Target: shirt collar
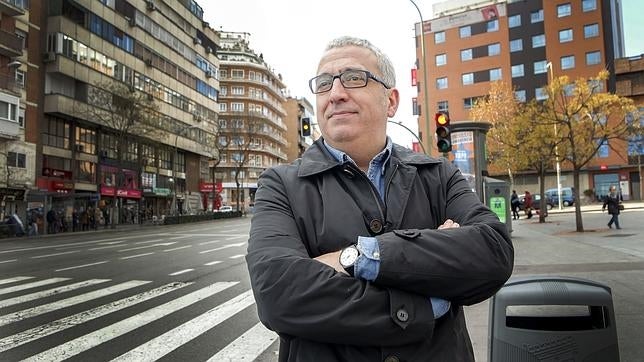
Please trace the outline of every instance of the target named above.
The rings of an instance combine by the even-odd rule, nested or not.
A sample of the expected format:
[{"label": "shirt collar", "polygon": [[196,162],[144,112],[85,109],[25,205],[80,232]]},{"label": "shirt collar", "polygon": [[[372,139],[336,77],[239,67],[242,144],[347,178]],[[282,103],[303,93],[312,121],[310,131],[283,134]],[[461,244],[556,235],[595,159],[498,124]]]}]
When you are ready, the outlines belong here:
[{"label": "shirt collar", "polygon": [[[385,166],[391,156],[393,145],[391,138],[388,135],[386,139],[386,144],[383,150],[375,156],[371,161],[369,165],[377,164],[381,165],[381,170],[384,175]],[[324,144],[326,148],[333,157],[339,162],[343,164],[347,162],[350,162],[357,166],[354,160],[352,160],[350,156],[344,152],[337,149],[331,146],[324,139]]]}]

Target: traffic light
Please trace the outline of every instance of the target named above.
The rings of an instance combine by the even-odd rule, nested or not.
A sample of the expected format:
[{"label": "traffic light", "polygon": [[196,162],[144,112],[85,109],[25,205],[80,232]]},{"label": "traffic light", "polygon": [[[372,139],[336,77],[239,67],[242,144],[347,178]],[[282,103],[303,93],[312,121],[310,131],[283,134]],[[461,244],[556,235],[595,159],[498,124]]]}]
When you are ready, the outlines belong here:
[{"label": "traffic light", "polygon": [[438,151],[442,153],[446,153],[451,151],[452,149],[450,126],[450,120],[448,112],[439,112],[435,114],[436,136],[437,136],[436,143]]},{"label": "traffic light", "polygon": [[301,121],[301,133],[302,137],[312,136],[311,135],[311,125],[310,118],[302,118]]}]

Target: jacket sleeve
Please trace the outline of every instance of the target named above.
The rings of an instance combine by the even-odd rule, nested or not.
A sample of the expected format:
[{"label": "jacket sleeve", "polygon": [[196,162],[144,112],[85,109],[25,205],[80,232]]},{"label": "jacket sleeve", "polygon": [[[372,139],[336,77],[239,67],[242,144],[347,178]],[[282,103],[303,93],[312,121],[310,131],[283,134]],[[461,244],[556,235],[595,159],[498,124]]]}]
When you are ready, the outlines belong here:
[{"label": "jacket sleeve", "polygon": [[255,213],[252,220],[248,249],[246,259],[260,320],[270,329],[281,334],[291,335],[319,342],[369,346],[397,346],[412,343],[431,338],[434,326],[433,314],[429,300],[424,296],[390,287],[379,286],[338,273],[334,269],[311,258],[299,234],[296,221],[290,207],[287,190],[278,172],[269,168],[260,179],[255,200]]},{"label": "jacket sleeve", "polygon": [[[460,224],[460,227],[440,230],[423,228],[407,230],[397,230],[378,236],[381,261],[379,275],[374,283],[382,287],[395,286],[403,290],[429,296],[443,298],[462,305],[468,305],[480,302],[490,297],[500,289],[513,272],[514,250],[505,224],[481,202],[476,194],[472,192],[468,182],[454,166],[444,163],[441,170],[441,184],[431,186],[443,193],[444,205],[431,205],[437,210],[435,224],[440,225],[447,219],[451,219]],[[441,200],[441,196],[433,195],[429,199]]]}]

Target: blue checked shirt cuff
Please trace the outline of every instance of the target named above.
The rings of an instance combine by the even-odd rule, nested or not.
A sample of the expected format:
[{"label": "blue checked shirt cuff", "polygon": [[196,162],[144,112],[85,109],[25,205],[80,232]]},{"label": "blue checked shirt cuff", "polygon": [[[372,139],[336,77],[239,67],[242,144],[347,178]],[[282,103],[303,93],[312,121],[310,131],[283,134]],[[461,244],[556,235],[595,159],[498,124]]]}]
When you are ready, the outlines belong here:
[{"label": "blue checked shirt cuff", "polygon": [[[380,255],[378,241],[376,238],[359,236],[358,239],[357,248],[360,250],[361,254],[356,261],[354,268],[354,274],[356,278],[371,281],[375,280],[378,276],[380,263]],[[450,302],[439,298],[431,297],[430,300],[434,314],[434,318],[437,319],[446,314],[449,310],[451,305]]]}]

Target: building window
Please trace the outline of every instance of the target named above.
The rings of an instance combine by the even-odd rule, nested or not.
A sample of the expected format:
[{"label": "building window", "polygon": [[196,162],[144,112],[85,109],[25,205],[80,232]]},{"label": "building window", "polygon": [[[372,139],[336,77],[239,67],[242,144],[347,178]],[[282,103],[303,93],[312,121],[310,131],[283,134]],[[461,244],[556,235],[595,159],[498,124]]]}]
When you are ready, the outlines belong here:
[{"label": "building window", "polygon": [[585,12],[596,10],[597,5],[596,0],[582,0],[582,11]]},{"label": "building window", "polygon": [[231,90],[233,95],[244,95],[244,87],[240,86],[233,86]]},{"label": "building window", "polygon": [[543,22],[544,18],[543,8],[538,10],[533,12],[531,12],[531,23],[534,23]]},{"label": "building window", "polygon": [[244,103],[231,103],[231,111],[234,112],[243,112],[244,110]]},{"label": "building window", "polygon": [[461,50],[461,60],[464,61],[472,60],[473,54],[473,53],[472,49],[463,49],[465,50]]},{"label": "building window", "polygon": [[599,27],[597,23],[594,24],[584,25],[584,37],[586,38],[590,38],[599,36]]},{"label": "building window", "polygon": [[491,32],[498,31],[499,29],[499,24],[498,19],[493,19],[495,20],[488,21],[487,26],[487,32]]},{"label": "building window", "polygon": [[479,97],[469,97],[463,99],[463,105],[464,109],[471,109],[476,103]]},{"label": "building window", "polygon": [[471,27],[469,26],[462,26],[464,27],[460,27],[459,30],[460,38],[464,38],[472,36],[471,35]]},{"label": "building window", "polygon": [[441,101],[437,102],[437,110],[440,112],[446,112],[449,110],[448,105],[448,101]]},{"label": "building window", "polygon": [[573,30],[571,29],[566,29],[559,31],[559,42],[562,43],[569,42],[573,40]]},{"label": "building window", "polygon": [[446,39],[445,36],[445,32],[443,31],[438,32],[434,33],[434,37],[435,43],[436,44],[444,43]]},{"label": "building window", "polygon": [[43,144],[49,146],[65,149],[70,149],[70,127],[68,123],[61,119],[55,118],[50,118],[46,123],[46,125],[42,135],[43,139]]},{"label": "building window", "polygon": [[219,111],[222,112],[227,112],[227,103],[219,103]]},{"label": "building window", "polygon": [[75,180],[88,183],[96,183],[96,164],[90,161],[86,161],[76,160],[75,163]]},{"label": "building window", "polygon": [[500,43],[494,43],[496,44],[492,44],[488,45],[488,56],[492,56],[500,54],[501,49],[500,47]]},{"label": "building window", "polygon": [[21,40],[22,44],[22,49],[26,49],[28,44],[27,45],[28,33],[18,29],[15,29],[14,32],[17,37]]},{"label": "building window", "polygon": [[604,91],[604,82],[600,80],[596,79],[592,79],[587,81],[588,85],[590,88],[592,93],[600,93]]},{"label": "building window", "polygon": [[448,88],[448,81],[447,77],[443,77],[441,78],[437,78],[436,81],[436,88],[439,89],[444,89]]},{"label": "building window", "polygon": [[473,73],[464,73],[466,74],[462,74],[462,84],[465,85],[469,85],[474,83],[474,77]]},{"label": "building window", "polygon": [[520,77],[524,76],[524,65],[522,64],[517,64],[519,65],[514,65],[511,67],[512,73],[512,78]]},{"label": "building window", "polygon": [[536,35],[532,37],[532,48],[544,47],[546,44],[545,34],[540,34],[540,35]]},{"label": "building window", "polygon": [[510,41],[510,51],[513,52],[522,51],[522,39],[514,39]]},{"label": "building window", "polygon": [[11,151],[7,153],[7,160],[6,162],[7,166],[11,167],[22,168],[26,168],[26,154],[14,152],[12,152]]},{"label": "building window", "polygon": [[435,59],[436,63],[436,66],[439,66],[446,65],[447,61],[447,55],[445,54],[438,54],[440,55],[436,55]]},{"label": "building window", "polygon": [[601,55],[600,51],[596,51],[592,52],[587,52],[586,55],[586,65],[596,65],[601,63]]},{"label": "building window", "polygon": [[562,4],[557,6],[557,15],[559,18],[569,16],[571,15],[571,4],[569,3],[565,3],[567,4]]},{"label": "building window", "polygon": [[490,81],[494,81],[501,80],[502,78],[502,72],[501,68],[496,68],[494,69],[490,69],[489,72]]},{"label": "building window", "polygon": [[561,66],[562,70],[571,69],[575,67],[575,59],[574,55],[569,56],[561,57]]},{"label": "building window", "polygon": [[513,28],[516,27],[521,26],[521,15],[519,14],[515,15],[513,15],[508,18],[509,28]]},{"label": "building window", "polygon": [[547,61],[545,60],[541,61],[534,62],[534,74],[540,74],[547,73]]},{"label": "building window", "polygon": [[514,92],[514,96],[517,101],[522,102],[526,102],[526,91],[524,90],[518,90]]},{"label": "building window", "polygon": [[92,154],[96,154],[96,131],[89,129],[76,126],[75,131],[75,136],[76,152]]},{"label": "building window", "polygon": [[[0,99],[0,119],[4,119],[15,122],[18,122],[18,104],[13,103]],[[14,97],[11,97],[13,101]],[[15,100],[17,101],[17,97]]]},{"label": "building window", "polygon": [[24,71],[17,69],[16,69],[15,73],[15,77],[16,85],[22,88],[24,88],[26,83],[26,75]]},{"label": "building window", "polygon": [[244,77],[244,70],[234,69],[231,72],[231,74],[232,78],[237,79],[243,79]]},{"label": "building window", "polygon": [[548,95],[545,89],[546,88],[541,87],[535,89],[535,99],[538,100],[544,100],[548,98]]}]

